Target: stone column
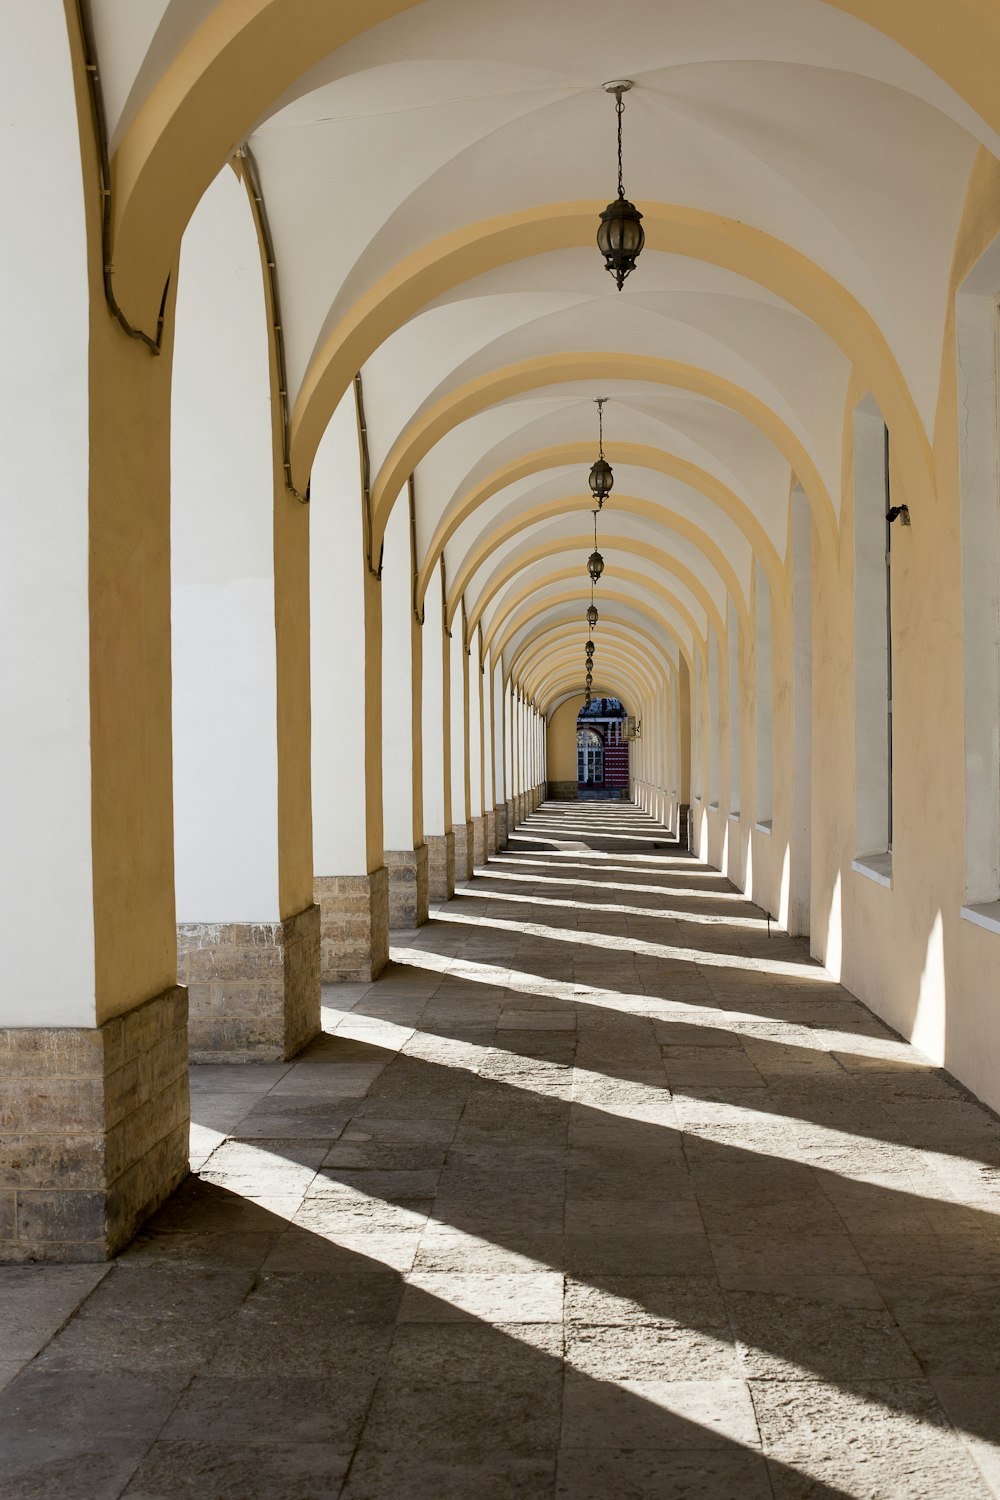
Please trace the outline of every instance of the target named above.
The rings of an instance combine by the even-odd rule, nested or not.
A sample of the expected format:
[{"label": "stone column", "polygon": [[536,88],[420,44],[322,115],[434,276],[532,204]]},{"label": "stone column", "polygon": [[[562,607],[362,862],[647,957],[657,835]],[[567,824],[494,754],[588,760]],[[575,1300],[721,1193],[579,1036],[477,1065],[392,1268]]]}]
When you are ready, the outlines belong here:
[{"label": "stone column", "polygon": [[319,447],[312,471],[310,517],[312,531],[310,596],[312,615],[312,727],[314,891],[321,913],[321,976],[324,983],[371,981],[388,961],[389,900],[383,841],[382,786],[381,586],[369,556],[360,479],[359,429],[355,390],[342,399]]},{"label": "stone column", "polygon": [[174,784],[178,969],[189,992],[191,1052],[198,1061],[286,1059],[300,1049],[320,1028],[319,915],[312,893],[308,743],[308,613],[303,603],[308,562],[308,513],[284,485],[273,362],[257,232],[246,189],[228,167],[204,195],[183,237],[176,314],[171,441]]}]

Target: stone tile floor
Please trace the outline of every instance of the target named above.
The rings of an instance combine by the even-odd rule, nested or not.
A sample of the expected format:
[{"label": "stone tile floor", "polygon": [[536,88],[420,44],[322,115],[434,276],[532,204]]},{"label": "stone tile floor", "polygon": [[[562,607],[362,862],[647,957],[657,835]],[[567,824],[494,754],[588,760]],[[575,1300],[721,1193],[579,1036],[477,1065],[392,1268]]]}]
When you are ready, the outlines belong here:
[{"label": "stone tile floor", "polygon": [[176,1500],[507,1500],[679,1499],[972,1500],[1000,1493],[1000,1123],[833,982],[719,875],[681,854],[631,806],[544,804],[496,858],[420,931],[395,935],[392,966],[376,984],[327,991],[324,1036],[292,1065],[193,1069],[193,1176],[114,1266],[0,1270],[0,1495],[6,1500]]}]

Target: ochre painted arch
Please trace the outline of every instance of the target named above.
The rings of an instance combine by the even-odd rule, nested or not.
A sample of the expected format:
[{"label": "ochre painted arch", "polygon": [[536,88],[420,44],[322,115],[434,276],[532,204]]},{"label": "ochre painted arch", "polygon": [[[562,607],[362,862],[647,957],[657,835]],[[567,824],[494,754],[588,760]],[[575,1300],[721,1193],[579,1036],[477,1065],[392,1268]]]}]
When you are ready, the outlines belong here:
[{"label": "ochre painted arch", "polygon": [[[544,542],[509,560],[488,580],[482,593],[475,603],[467,621],[469,631],[474,630],[487,606],[496,593],[520,571],[545,558],[564,553],[576,553],[580,558],[579,568],[593,544],[592,538],[584,535]],[[629,537],[617,537],[606,532],[602,540],[605,546],[643,558],[679,578],[699,601],[716,628],[720,640],[725,639],[725,630],[720,612],[700,579],[682,563],[663,551]],[[749,618],[741,608],[741,620],[749,631]],[[451,627],[451,616],[446,623]],[[598,608],[600,583],[598,587]]]},{"label": "ochre painted arch", "polygon": [[[625,494],[617,494],[614,506],[603,512],[605,520],[618,514],[638,515],[682,536],[698,549],[723,580],[739,606],[748,609],[747,600],[731,563],[717,543],[705,532],[687,519],[654,502]],[[500,524],[469,552],[448,593],[446,607],[451,618],[473,576],[493,552],[522,532],[562,515],[577,513],[582,509],[579,496],[569,496],[533,507]]]},{"label": "ochre painted arch", "polygon": [[[772,590],[785,588],[783,569],[779,555],[756,515],[738,495],[707,471],[665,450],[646,444],[621,441],[604,444],[609,462],[648,469],[674,479],[703,494],[712,501],[739,526],[767,571]],[[509,485],[547,469],[579,463],[588,469],[593,459],[593,444],[579,442],[557,445],[520,457],[496,471],[443,515],[428,546],[417,576],[417,608],[421,607],[434,570],[446,544],[462,523],[491,498]]]}]

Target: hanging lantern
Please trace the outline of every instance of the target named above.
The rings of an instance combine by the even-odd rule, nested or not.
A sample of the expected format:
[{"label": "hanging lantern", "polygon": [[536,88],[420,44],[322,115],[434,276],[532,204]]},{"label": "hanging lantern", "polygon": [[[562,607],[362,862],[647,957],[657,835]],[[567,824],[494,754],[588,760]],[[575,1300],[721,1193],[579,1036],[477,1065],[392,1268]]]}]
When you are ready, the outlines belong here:
[{"label": "hanging lantern", "polygon": [[598,398],[596,402],[599,410],[599,456],[591,468],[589,476],[589,485],[593,496],[597,503],[598,509],[602,508],[604,502],[613,487],[614,480],[612,468],[604,456],[603,445],[603,406],[607,398]]},{"label": "hanging lantern", "polygon": [[642,213],[625,198],[623,183],[622,136],[623,94],[632,88],[630,80],[615,80],[604,85],[605,92],[615,94],[618,138],[618,197],[601,213],[596,242],[604,258],[607,270],[615,277],[618,290],[622,289],[624,281],[633,269],[644,244],[644,232],[641,226]]},{"label": "hanging lantern", "polygon": [[599,613],[595,605],[592,603],[588,608],[586,617],[590,630],[593,631],[599,619]]},{"label": "hanging lantern", "polygon": [[593,657],[595,650],[595,646],[593,640],[588,640],[585,647],[586,655],[589,659]]},{"label": "hanging lantern", "polygon": [[596,583],[600,578],[604,569],[604,560],[599,551],[595,550],[588,559],[587,565],[589,574],[592,580]]}]

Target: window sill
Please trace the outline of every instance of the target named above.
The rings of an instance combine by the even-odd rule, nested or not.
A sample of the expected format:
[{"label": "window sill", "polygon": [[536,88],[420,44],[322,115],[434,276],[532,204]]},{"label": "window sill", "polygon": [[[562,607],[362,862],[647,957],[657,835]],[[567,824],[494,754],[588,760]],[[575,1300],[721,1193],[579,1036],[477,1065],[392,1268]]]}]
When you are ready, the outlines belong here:
[{"label": "window sill", "polygon": [[892,877],[893,873],[892,854],[887,852],[857,858],[852,861],[852,870],[886,888],[891,889],[893,884]]},{"label": "window sill", "polygon": [[772,834],[772,819],[755,822],[754,829],[771,837]]},{"label": "window sill", "polygon": [[1000,933],[1000,901],[961,907],[960,914],[962,918],[991,932]]}]

